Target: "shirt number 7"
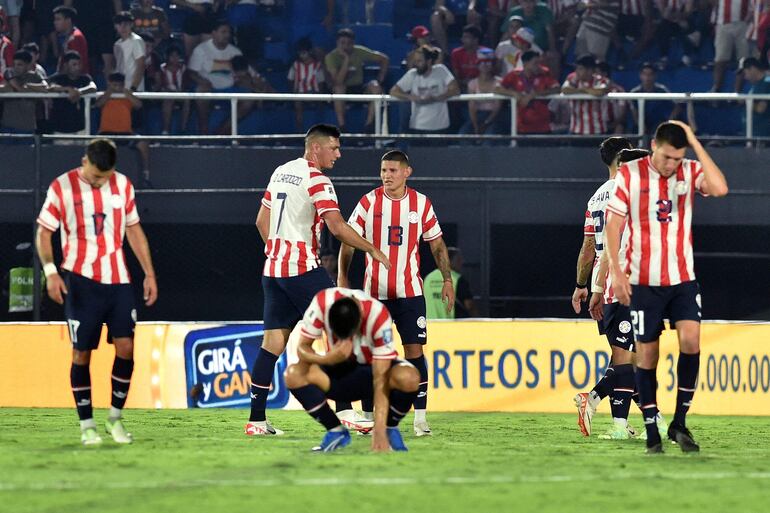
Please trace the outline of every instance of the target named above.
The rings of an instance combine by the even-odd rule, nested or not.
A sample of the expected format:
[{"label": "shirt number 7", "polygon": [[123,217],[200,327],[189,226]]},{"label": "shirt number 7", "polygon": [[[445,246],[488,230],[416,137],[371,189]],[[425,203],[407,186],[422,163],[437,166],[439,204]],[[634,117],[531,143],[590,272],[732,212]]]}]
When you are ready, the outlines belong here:
[{"label": "shirt number 7", "polygon": [[286,202],[285,201],[287,197],[287,193],[283,192],[279,192],[276,197],[278,201],[281,201],[281,205],[279,213],[279,217],[278,222],[276,228],[276,234],[280,231],[281,224]]}]

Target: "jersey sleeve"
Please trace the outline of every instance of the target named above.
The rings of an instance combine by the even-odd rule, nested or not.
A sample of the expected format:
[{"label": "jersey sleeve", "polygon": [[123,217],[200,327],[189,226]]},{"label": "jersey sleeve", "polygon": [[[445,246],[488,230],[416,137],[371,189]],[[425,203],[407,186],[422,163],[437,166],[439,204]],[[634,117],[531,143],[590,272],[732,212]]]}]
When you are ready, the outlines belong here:
[{"label": "jersey sleeve", "polygon": [[584,228],[584,235],[589,236],[595,236],[595,230],[592,213],[588,208],[585,213]]},{"label": "jersey sleeve", "polygon": [[430,201],[426,199],[425,208],[422,217],[422,226],[423,240],[428,241],[434,240],[442,236],[442,231],[434,210]]},{"label": "jersey sleeve", "polygon": [[57,182],[54,182],[48,189],[45,201],[37,219],[37,223],[49,230],[55,232],[59,228],[62,216],[62,208],[60,199],[60,195],[58,192]]},{"label": "jersey sleeve", "polygon": [[347,223],[362,237],[365,237],[366,223],[366,218],[372,203],[368,195],[363,196],[354,209]]},{"label": "jersey sleeve", "polygon": [[323,331],[324,324],[323,319],[323,314],[318,297],[325,292],[321,290],[314,298],[304,315],[300,328],[301,335],[312,339],[321,338]]},{"label": "jersey sleeve", "polygon": [[698,161],[692,161],[692,166],[693,186],[696,191],[703,195],[707,195],[703,190],[703,184],[705,179],[705,175],[701,163]]},{"label": "jersey sleeve", "polygon": [[126,206],[125,210],[126,220],[126,226],[131,226],[136,224],[140,222],[140,219],[136,205],[135,196],[135,191],[132,183],[129,180],[126,187]]},{"label": "jersey sleeve", "polygon": [[308,191],[311,200],[318,214],[322,215],[327,212],[340,210],[335,190],[329,178],[322,173],[311,173],[309,183]]},{"label": "jersey sleeve", "polygon": [[262,198],[261,203],[265,208],[270,209],[271,209],[271,194],[269,190],[270,189],[266,190]]},{"label": "jersey sleeve", "polygon": [[629,213],[630,197],[628,186],[629,182],[629,169],[627,165],[623,165],[618,171],[615,180],[615,186],[609,202],[607,205],[607,210],[624,218]]},{"label": "jersey sleeve", "polygon": [[373,327],[372,340],[372,358],[380,360],[389,360],[396,359],[398,355],[394,346],[392,332],[392,320],[386,308],[382,307]]}]

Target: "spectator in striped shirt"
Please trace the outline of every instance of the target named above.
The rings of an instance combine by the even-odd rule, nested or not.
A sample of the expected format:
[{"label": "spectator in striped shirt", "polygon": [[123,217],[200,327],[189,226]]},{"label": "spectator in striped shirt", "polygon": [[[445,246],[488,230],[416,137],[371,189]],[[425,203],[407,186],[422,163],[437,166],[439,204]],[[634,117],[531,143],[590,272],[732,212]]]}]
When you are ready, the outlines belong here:
[{"label": "spectator in striped shirt", "polygon": [[[607,219],[604,233],[613,289],[620,303],[631,307],[631,316],[637,351],[637,366],[636,379],[647,436],[647,453],[663,453],[663,443],[655,421],[659,411],[656,401],[656,372],[659,355],[659,340],[667,317],[671,328],[676,329],[680,351],[677,365],[676,380],[678,386],[674,419],[668,427],[668,438],[677,443],[684,452],[698,452],[699,447],[686,426],[686,416],[694,396],[700,361],[700,336],[701,306],[700,289],[694,273],[691,223],[696,192],[706,196],[720,197],[728,194],[728,186],[724,175],[698,140],[689,126],[679,121],[669,121],[660,125],[656,131],[651,156],[623,164],[616,174],[614,191],[607,206]],[[621,234],[626,223],[629,227],[628,248],[621,257]],[[692,148],[698,160],[685,159],[688,145]]]},{"label": "spectator in striped shirt", "polygon": [[[290,66],[287,77],[293,92],[300,94],[314,94],[321,93],[321,89],[325,84],[325,80],[323,64],[316,60],[312,52],[312,43],[310,39],[306,38],[302,38],[297,43],[297,58]],[[295,117],[295,125],[298,130],[302,130],[303,124],[303,110],[306,103],[298,101],[294,103]]]},{"label": "spectator in striped shirt", "polygon": [[581,24],[576,36],[576,42],[575,51],[576,55],[591,54],[598,61],[605,61],[612,36],[616,29],[620,8],[620,0],[598,0],[594,3],[589,3],[586,11],[583,15]]},{"label": "spectator in striped shirt", "polygon": [[[733,57],[738,61],[748,57],[750,52],[748,34],[749,23],[752,19],[751,0],[717,0],[713,15],[716,22],[714,43],[715,49],[712,92],[719,92],[724,84],[724,76],[728,66]],[[735,92],[741,93],[743,86],[743,75],[737,74],[735,84]]]},{"label": "spectator in striped shirt", "polygon": [[[414,431],[416,436],[430,435],[431,431],[426,419],[428,371],[422,347],[427,343],[426,318],[426,307],[420,270],[419,245],[421,240],[427,242],[444,279],[441,297],[448,313],[454,308],[455,296],[448,252],[442,237],[442,232],[430,199],[405,184],[412,171],[407,154],[393,149],[381,157],[380,175],[383,185],[362,197],[353,212],[348,222],[357,233],[388,255],[391,266],[389,270],[367,255],[364,288],[366,292],[381,301],[392,315],[402,342],[406,359],[420,371],[420,392],[415,401]],[[348,287],[348,272],[355,248],[344,243],[340,248],[338,286]],[[363,411],[371,417],[372,403],[362,402]],[[337,404],[338,409],[351,409],[350,404]]]},{"label": "spectator in striped shirt", "polygon": [[[127,177],[115,170],[117,148],[109,139],[95,139],[89,143],[80,166],[60,176],[52,182],[37,220],[38,227],[36,245],[46,279],[47,294],[56,303],[63,304],[73,350],[70,380],[81,428],[81,442],[86,445],[96,445],[101,443],[93,417],[90,369],[91,352],[99,347],[103,322],[108,326],[108,342],[115,346],[115,357],[111,375],[112,388],[111,405],[105,427],[117,443],[127,444],[133,441],[122,422],[122,411],[127,398],[134,366],[134,329],[137,317],[133,289],[123,249],[126,238],[144,273],[143,296],[146,306],[152,306],[158,298],[158,289],[148,242],[140,223],[133,185]],[[52,238],[56,231],[61,231],[62,261],[59,268],[55,265]]]},{"label": "spectator in striped shirt", "polygon": [[[585,55],[577,59],[575,71],[567,76],[561,90],[564,95],[577,94],[587,94],[598,97],[604,96],[609,92],[608,81],[595,72],[596,62],[592,55]],[[602,107],[602,102],[593,100],[570,100],[570,133],[578,135],[598,135],[607,133],[608,127]]]},{"label": "spectator in striped shirt", "polygon": [[73,19],[77,16],[77,11],[72,7],[62,5],[57,7],[53,11],[53,21],[57,44],[53,46],[54,55],[58,58],[57,71],[63,72],[63,63],[62,58],[67,51],[76,51],[80,54],[82,70],[84,74],[90,74],[88,46],[87,41],[82,31],[74,25]]},{"label": "spectator in striped shirt", "polygon": [[[162,92],[172,92],[177,93],[186,91],[189,79],[186,66],[183,61],[180,47],[173,45],[168,47],[165,62],[161,64],[158,78],[154,81],[159,85]],[[185,133],[190,114],[190,100],[175,100],[167,99],[162,101],[162,135],[168,135],[171,130],[172,117],[174,108],[178,106],[181,108],[180,132]]]}]

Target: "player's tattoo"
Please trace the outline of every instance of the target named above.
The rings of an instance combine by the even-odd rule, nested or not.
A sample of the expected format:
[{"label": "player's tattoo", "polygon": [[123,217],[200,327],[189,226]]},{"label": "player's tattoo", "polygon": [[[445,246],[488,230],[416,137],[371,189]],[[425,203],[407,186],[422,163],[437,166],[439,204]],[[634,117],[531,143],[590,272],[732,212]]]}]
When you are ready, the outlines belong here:
[{"label": "player's tattoo", "polygon": [[438,269],[440,270],[444,279],[451,279],[451,271],[448,253],[445,243],[442,242],[430,248],[431,250]]},{"label": "player's tattoo", "polygon": [[584,243],[580,250],[577,267],[577,283],[583,284],[588,282],[593,268],[594,258],[588,258],[588,255],[595,252],[595,240],[592,236],[588,238],[584,239]]}]

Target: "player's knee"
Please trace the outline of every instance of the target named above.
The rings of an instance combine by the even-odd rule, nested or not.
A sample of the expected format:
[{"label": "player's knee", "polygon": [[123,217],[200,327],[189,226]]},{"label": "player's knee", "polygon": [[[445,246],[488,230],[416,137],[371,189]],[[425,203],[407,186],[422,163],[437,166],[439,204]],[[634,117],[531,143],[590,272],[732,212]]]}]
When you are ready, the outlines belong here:
[{"label": "player's knee", "polygon": [[697,354],[700,350],[698,337],[683,337],[680,341],[680,351],[687,354]]},{"label": "player's knee", "polygon": [[411,359],[418,358],[423,355],[423,350],[421,344],[404,344],[404,354],[407,359]]},{"label": "player's knee", "polygon": [[296,364],[293,364],[288,367],[284,373],[284,377],[286,385],[289,389],[298,388],[307,384],[307,367]]},{"label": "player's knee", "polygon": [[612,346],[612,355],[611,359],[612,363],[616,365],[620,365],[632,363],[633,353],[618,347]]},{"label": "player's knee", "polygon": [[79,365],[86,365],[90,364],[91,351],[85,351],[73,350],[72,360],[74,364]]},{"label": "player's knee", "polygon": [[408,365],[401,365],[394,367],[391,371],[391,387],[406,392],[413,392],[419,389],[420,380],[419,371],[414,366]]}]

